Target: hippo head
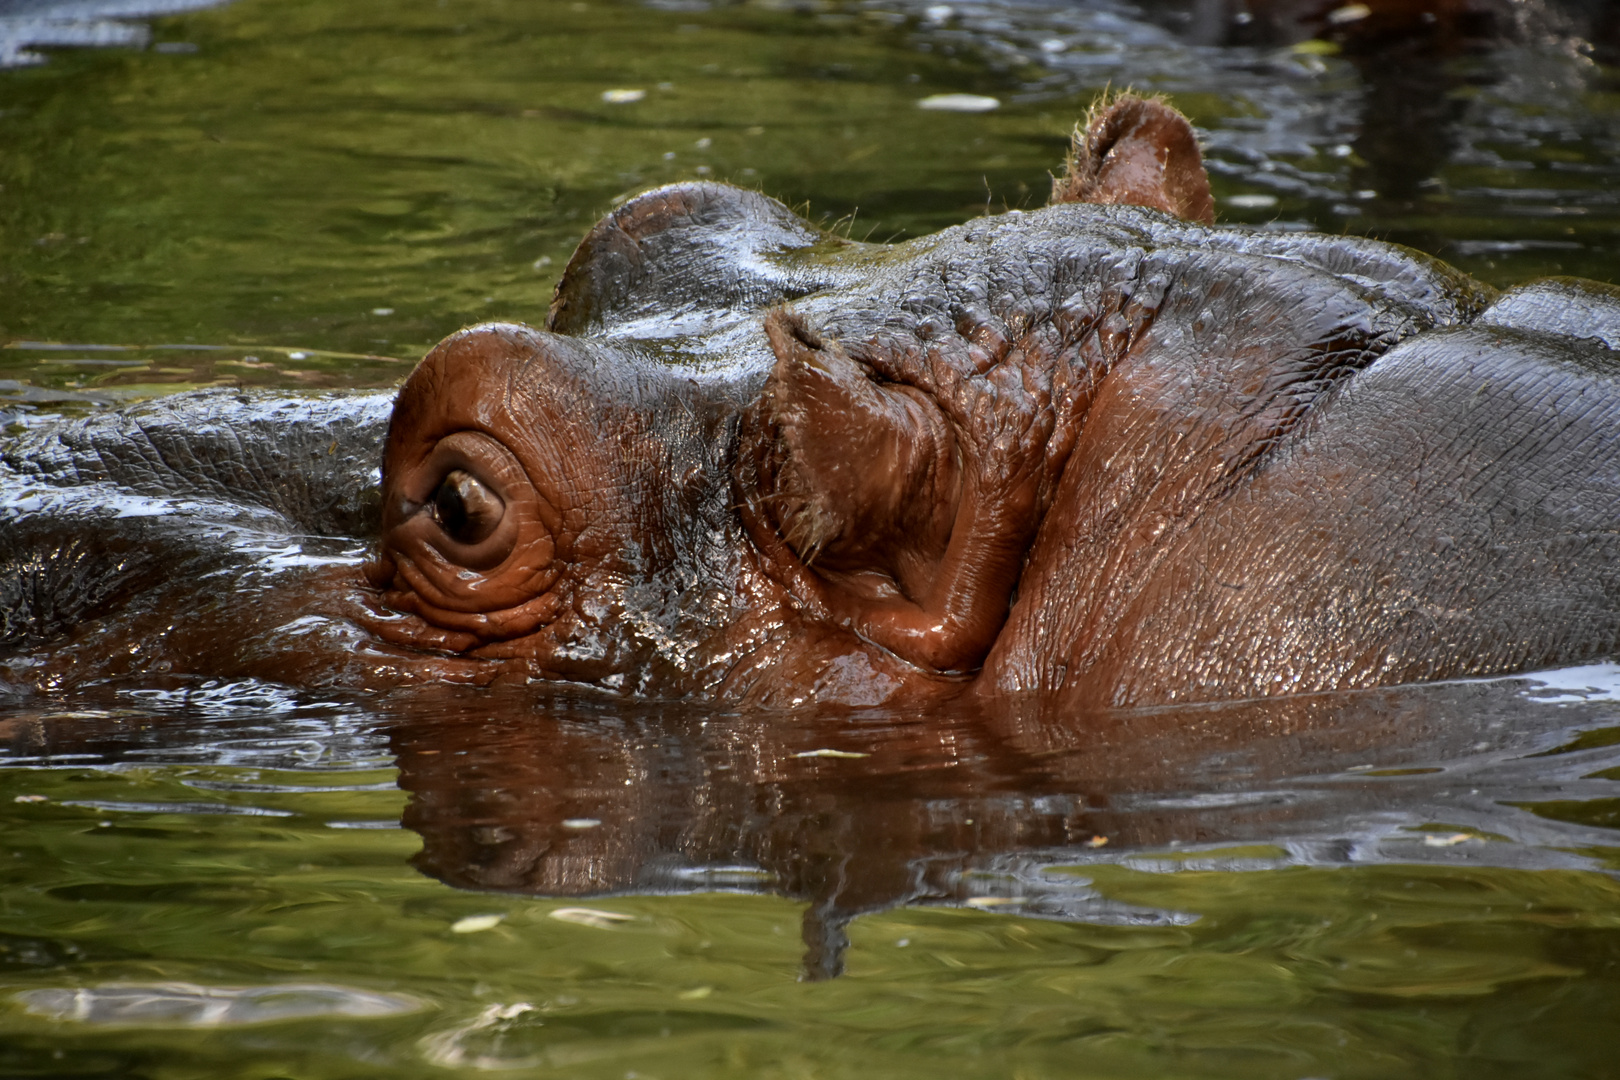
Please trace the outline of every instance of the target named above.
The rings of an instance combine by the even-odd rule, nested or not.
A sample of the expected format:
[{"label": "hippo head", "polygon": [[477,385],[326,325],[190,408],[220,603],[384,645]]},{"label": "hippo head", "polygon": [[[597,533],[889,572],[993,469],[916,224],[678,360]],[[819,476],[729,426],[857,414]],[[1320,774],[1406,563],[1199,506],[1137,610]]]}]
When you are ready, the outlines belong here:
[{"label": "hippo head", "polygon": [[[827,679],[859,686],[855,699],[880,701],[899,686],[939,686],[974,670],[996,638],[1052,473],[1050,389],[970,402],[960,379],[896,377],[871,356],[848,352],[814,312],[874,300],[895,268],[932,257],[933,239],[896,247],[859,244],[818,233],[773,200],[721,184],[688,184],[657,190],[626,203],[591,231],[563,273],[545,330],[491,323],[455,333],[431,351],[398,394],[386,447],[381,553],[368,572],[393,616],[377,626],[393,642],[496,663],[531,676],[653,692],[698,692],[746,682],[763,665],[828,699]],[[1131,202],[1207,218],[1208,191],[1187,122],[1168,108],[1131,98],[1096,116],[1077,138],[1070,188],[1058,201]],[[1023,458],[976,470],[997,435],[969,429],[996,409]]]},{"label": "hippo head", "polygon": [[[767,706],[912,704],[968,694],[1000,710],[1013,699],[1059,709],[1225,700],[1524,670],[1614,656],[1620,648],[1620,471],[1612,451],[1620,425],[1620,291],[1571,279],[1534,283],[1501,295],[1428,257],[1369,239],[1207,226],[1209,195],[1187,122],[1162,105],[1125,97],[1090,118],[1050,207],[977,219],[900,245],[861,244],[818,232],[766,196],[719,184],[678,184],[630,199],[589,232],[563,274],[544,328],[492,323],[454,333],[424,359],[392,402],[383,466],[379,545],[361,581],[342,538],[367,520],[381,399],[266,405],[238,394],[187,399],[22,438],[0,467],[26,493],[0,512],[0,581],[0,642],[75,640],[0,666],[0,677],[52,688],[144,672],[367,686],[546,681]],[[107,491],[144,500],[140,515],[108,514]],[[265,543],[294,528],[307,553]],[[41,503],[38,482],[75,493]]]},{"label": "hippo head", "polygon": [[[867,245],[821,234],[766,196],[718,184],[673,185],[626,202],[589,232],[563,274],[544,330],[494,323],[458,332],[430,352],[397,396],[385,449],[381,549],[371,568],[381,637],[480,678],[563,680],[650,695],[700,695],[768,705],[897,703],[974,692],[1120,705],[1254,696],[1499,671],[1606,655],[1620,632],[1609,591],[1609,502],[1521,483],[1523,475],[1567,477],[1570,491],[1620,489],[1603,453],[1616,382],[1597,359],[1574,363],[1567,317],[1545,341],[1477,328],[1495,294],[1437,262],[1372,240],[1206,227],[1212,204],[1187,122],[1165,106],[1128,97],[1105,106],[1084,128],[1053,207],[980,219],[900,245]],[[1547,423],[1536,402],[1568,393],[1604,401],[1592,434],[1567,439],[1569,459],[1550,472],[1526,432]],[[1581,634],[1558,636],[1557,604],[1595,613]],[[1581,549],[1583,558],[1534,562],[1542,543]],[[1492,523],[1512,518],[1523,544],[1502,545]],[[1505,510],[1535,487],[1537,508]],[[1514,583],[1485,595],[1468,591],[1484,581]],[[1493,627],[1526,625],[1507,645]],[[1490,388],[1534,386],[1523,398]]]}]

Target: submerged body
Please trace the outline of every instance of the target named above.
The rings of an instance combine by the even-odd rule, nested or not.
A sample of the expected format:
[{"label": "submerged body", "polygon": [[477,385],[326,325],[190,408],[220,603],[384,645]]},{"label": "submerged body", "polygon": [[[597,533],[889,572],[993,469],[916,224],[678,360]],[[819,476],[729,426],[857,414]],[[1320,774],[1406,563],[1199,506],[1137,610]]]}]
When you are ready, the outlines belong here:
[{"label": "submerged body", "polygon": [[[199,520],[276,515],[287,535],[346,533],[365,540],[362,464],[383,435],[380,402],[323,405],[352,417],[323,488],[289,502],[286,486],[320,487],[296,452],[208,488],[208,454],[165,452],[131,472],[91,442],[150,439],[153,425],[105,419],[27,435],[10,449],[3,558],[33,569],[28,603],[10,603],[11,680],[49,687],[67,678],[170,671],[316,682],[556,680],[646,695],[698,695],[766,705],[891,703],[971,694],[1077,705],[1126,706],[1356,687],[1519,670],[1613,655],[1620,646],[1620,293],[1588,282],[1539,282],[1503,296],[1423,256],[1367,240],[1220,229],[1171,216],[1207,217],[1182,133],[1152,109],[1122,121],[1117,108],[1093,125],[1108,141],[1079,154],[1076,203],[983,219],[905,245],[863,245],[820,235],[769,198],[717,184],[675,185],[631,200],[591,231],[565,272],[545,330],[495,323],[454,334],[425,358],[393,403],[383,462],[379,544],[360,581],[354,546],[335,545],[323,566],[255,553],[209,526],[187,530],[176,500],[206,488]],[[195,550],[218,580],[96,573],[97,559],[142,548]],[[138,519],[98,513],[87,483],[168,501]],[[326,439],[318,408],[289,415],[292,442]],[[203,409],[228,431],[234,406],[223,397],[149,409]]]}]

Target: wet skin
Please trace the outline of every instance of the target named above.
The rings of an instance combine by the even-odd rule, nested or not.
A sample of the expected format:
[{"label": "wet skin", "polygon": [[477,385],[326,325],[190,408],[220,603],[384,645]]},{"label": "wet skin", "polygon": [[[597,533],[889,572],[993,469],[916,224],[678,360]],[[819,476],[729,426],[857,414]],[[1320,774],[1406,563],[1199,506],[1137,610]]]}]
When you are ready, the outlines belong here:
[{"label": "wet skin", "polygon": [[[972,222],[905,245],[865,245],[819,234],[769,198],[717,184],[674,185],[627,202],[589,233],[564,274],[544,330],[494,323],[456,333],[427,356],[394,400],[383,453],[379,543],[359,582],[353,545],[330,544],[325,567],[252,548],[243,535],[365,534],[361,471],[382,423],[376,400],[322,406],[353,411],[316,484],[304,452],[208,437],[185,410],[206,412],[215,433],[242,430],[226,397],[148,407],[173,421],[104,419],[29,435],[10,448],[5,559],[26,573],[6,616],[10,681],[47,688],[86,678],[182,673],[356,685],[425,681],[567,681],[647,696],[703,696],[765,706],[899,704],[962,696],[1110,706],[1227,699],[1515,671],[1612,655],[1620,637],[1619,293],[1585,281],[1538,282],[1503,295],[1419,254],[1367,240],[1220,229],[1192,220],[1212,213],[1194,141],[1171,110],[1127,98],[1093,115],[1055,198],[1084,200]],[[326,430],[294,409],[274,443],[320,450]],[[162,508],[116,518],[95,508],[131,488]],[[177,442],[157,455],[138,450],[157,430]],[[263,453],[272,461],[232,470],[233,459]],[[175,505],[202,489],[209,507]]]}]

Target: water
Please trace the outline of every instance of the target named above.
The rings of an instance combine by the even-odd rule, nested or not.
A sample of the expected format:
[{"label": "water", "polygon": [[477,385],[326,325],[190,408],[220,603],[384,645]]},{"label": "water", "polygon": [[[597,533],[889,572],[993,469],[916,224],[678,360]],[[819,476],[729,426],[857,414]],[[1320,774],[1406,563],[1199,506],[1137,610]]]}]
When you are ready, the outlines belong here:
[{"label": "water", "polygon": [[444,1068],[578,1076],[1245,1076],[1604,1076],[1620,999],[1620,844],[1615,844],[1619,668],[1604,666],[1549,677],[1027,724],[1014,715],[766,717],[506,694],[323,701],[250,684],[116,692],[73,709],[12,708],[0,792],[7,880],[0,934],[0,1064],[22,1075],[418,1076]]},{"label": "water", "polygon": [[[310,694],[258,683],[120,682],[57,698],[0,699],[0,1073],[37,1076],[430,1076],[482,1072],[580,1077],[843,1076],[1607,1076],[1620,1019],[1620,671],[1602,666],[1516,680],[1036,721],[1007,714],[767,716],[525,693]],[[829,226],[874,240],[919,235],[986,211],[1040,204],[1074,118],[1105,83],[1168,93],[1202,129],[1224,222],[1353,231],[1415,244],[1499,285],[1557,272],[1614,280],[1620,263],[1620,52],[1600,5],[1522,3],[1513,40],[1433,57],[1367,56],[1209,25],[1210,4],[807,4],[259,2],[138,19],[192,4],[70,5],[0,0],[0,93],[0,421],[22,426],[197,385],[388,388],[438,336],[488,316],[538,320],[572,244],[613,201],[653,183],[706,175],[761,188]],[[998,99],[994,111],[919,110],[918,100],[950,92]]]}]

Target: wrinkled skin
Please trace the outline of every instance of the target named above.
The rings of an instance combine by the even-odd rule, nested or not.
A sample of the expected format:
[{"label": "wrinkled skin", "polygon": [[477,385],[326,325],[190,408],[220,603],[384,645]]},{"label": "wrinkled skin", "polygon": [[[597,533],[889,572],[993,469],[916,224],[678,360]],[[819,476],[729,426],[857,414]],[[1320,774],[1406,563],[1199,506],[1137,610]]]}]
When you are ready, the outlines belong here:
[{"label": "wrinkled skin", "polygon": [[[51,687],[71,678],[173,671],[354,684],[560,680],[651,696],[701,696],[769,706],[919,702],[961,695],[1107,706],[1240,698],[1512,671],[1613,655],[1620,633],[1619,293],[1587,282],[1539,282],[1500,296],[1439,263],[1371,240],[1210,228],[1207,186],[1186,124],[1165,107],[1126,98],[1090,117],[1056,197],[1086,200],[972,222],[905,245],[864,245],[818,234],[769,198],[717,184],[674,185],[627,202],[588,234],[560,282],[545,330],[495,323],[452,334],[426,357],[395,400],[384,446],[379,544],[358,583],[348,551],[303,574],[294,597],[260,559],[205,604],[165,572],[156,584],[62,590],[64,556],[48,544],[65,520],[174,555],[173,527],[130,539],[85,507],[11,510],[8,559],[35,568],[10,640],[44,644],[51,626],[77,625],[68,641],[11,663],[12,680]],[[98,481],[82,444],[152,434],[105,421],[99,429],[38,433],[9,452],[13,472],[49,487],[139,486],[120,474]],[[286,507],[274,468],[231,486],[228,499],[279,513],[290,533],[349,531],[304,505]],[[170,499],[197,486],[184,454],[165,452],[145,494]],[[222,542],[212,525],[179,546],[205,564]],[[353,462],[376,433],[375,402],[354,423]],[[146,654],[131,662],[108,643],[129,635]]]}]

